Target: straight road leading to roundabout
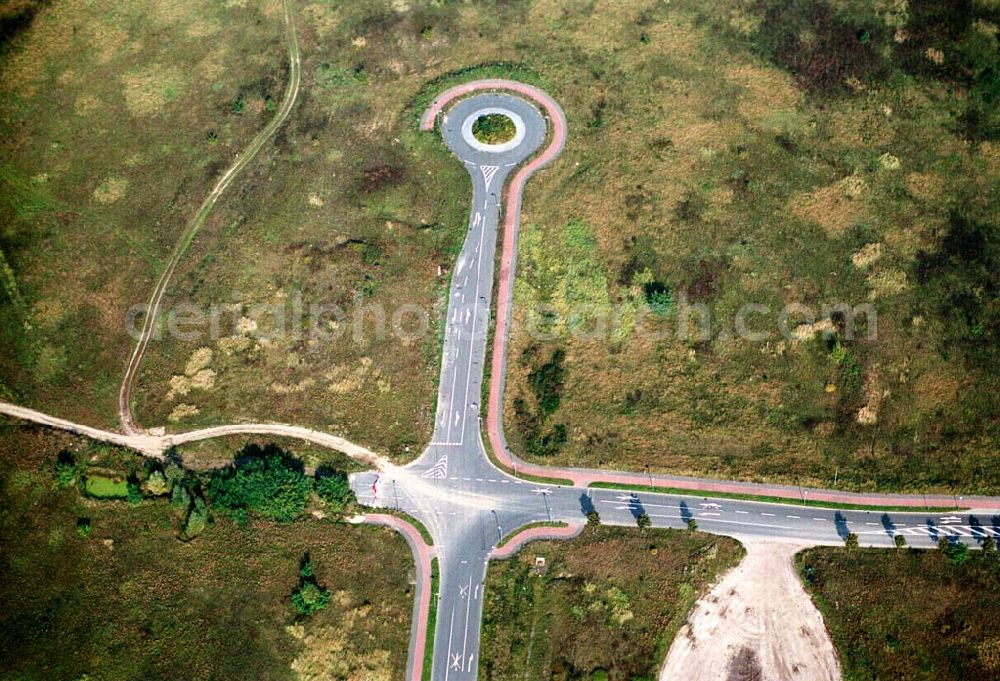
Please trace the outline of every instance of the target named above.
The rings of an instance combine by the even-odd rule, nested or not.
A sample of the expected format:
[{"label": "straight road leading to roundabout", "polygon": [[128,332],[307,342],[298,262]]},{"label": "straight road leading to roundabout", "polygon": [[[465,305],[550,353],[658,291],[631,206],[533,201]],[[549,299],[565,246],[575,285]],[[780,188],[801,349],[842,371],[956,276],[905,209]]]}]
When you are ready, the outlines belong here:
[{"label": "straight road leading to roundabout", "polygon": [[[519,463],[506,447],[500,414],[521,193],[528,176],[560,154],[566,135],[565,117],[555,101],[536,88],[511,81],[489,80],[470,83],[448,90],[436,99],[423,118],[422,128],[432,130],[441,112],[439,129],[447,145],[466,167],[472,180],[473,194],[466,238],[452,277],[433,440],[420,457],[405,467],[389,467],[353,476],[352,485],[362,504],[403,511],[419,519],[432,535],[440,573],[431,676],[437,681],[469,681],[477,676],[483,585],[488,562],[498,542],[527,524],[553,520],[579,526],[591,510],[598,510],[603,523],[635,526],[638,515],[647,514],[653,526],[683,528],[693,519],[703,531],[745,538],[772,538],[808,544],[839,544],[852,532],[866,545],[892,546],[895,534],[903,534],[910,545],[932,548],[941,536],[972,544],[987,536],[1000,537],[1000,500],[985,497],[966,500],[980,510],[970,513],[839,511],[788,503],[767,503],[654,492],[655,486],[699,486],[710,491],[715,483],[740,492],[786,496],[789,489],[604,471],[547,468]],[[487,431],[497,458],[521,471],[552,478],[554,483],[536,482],[510,475],[490,461],[483,444],[480,399],[487,346],[498,223],[502,198],[506,207]],[[506,144],[484,145],[471,136],[472,122],[483,113],[501,113],[515,121],[516,135]],[[588,487],[593,482],[647,483],[649,493]],[[408,679],[420,679],[422,663],[412,645]],[[502,190],[509,175],[540,149],[551,128],[550,144],[514,175],[503,197]],[[896,495],[884,498],[885,505],[919,505],[919,498]],[[950,506],[952,498],[934,498],[935,505]],[[830,499],[817,489],[812,498]],[[417,622],[414,630],[422,635],[424,623]],[[554,484],[556,479],[572,481],[572,485]]]}]

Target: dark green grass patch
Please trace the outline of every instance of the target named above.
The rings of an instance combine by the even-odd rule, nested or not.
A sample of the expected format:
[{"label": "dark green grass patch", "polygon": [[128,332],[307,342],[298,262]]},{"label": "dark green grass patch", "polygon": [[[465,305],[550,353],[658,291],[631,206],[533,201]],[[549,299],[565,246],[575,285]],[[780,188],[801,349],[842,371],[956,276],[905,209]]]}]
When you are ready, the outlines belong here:
[{"label": "dark green grass patch", "polygon": [[996,553],[968,552],[964,561],[952,560],[942,551],[860,549],[849,552],[843,549],[821,548],[804,551],[796,558],[806,586],[819,607],[839,653],[847,679],[906,679],[934,681],[996,679],[1000,673],[1000,611],[996,606],[995,595],[1000,589],[1000,561]]}]

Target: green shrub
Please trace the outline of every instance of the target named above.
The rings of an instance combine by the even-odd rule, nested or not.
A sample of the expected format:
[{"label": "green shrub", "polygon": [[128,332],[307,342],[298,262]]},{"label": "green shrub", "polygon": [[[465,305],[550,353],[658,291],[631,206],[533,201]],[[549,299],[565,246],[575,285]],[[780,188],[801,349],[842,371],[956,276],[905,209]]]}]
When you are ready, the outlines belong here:
[{"label": "green shrub", "polygon": [[86,517],[82,517],[77,519],[76,528],[76,534],[82,538],[86,538],[90,536],[91,528],[90,518]]},{"label": "green shrub", "polygon": [[653,281],[644,285],[644,289],[645,299],[651,311],[656,315],[662,317],[666,317],[670,313],[673,304],[673,300],[671,292],[667,286],[661,283]]},{"label": "green shrub", "polygon": [[323,467],[316,471],[315,480],[315,489],[320,497],[336,510],[340,510],[355,500],[347,474],[327,467]]},{"label": "green shrub", "polygon": [[553,353],[549,361],[534,368],[529,374],[529,382],[538,402],[543,418],[552,414],[559,406],[563,390],[566,370],[564,365],[565,361],[565,351],[558,347]]},{"label": "green shrub", "polygon": [[512,140],[517,132],[513,120],[506,115],[494,113],[481,116],[477,118],[472,127],[472,134],[479,141],[485,144],[501,144]]},{"label": "green shrub", "polygon": [[136,506],[142,503],[143,497],[140,484],[138,480],[134,478],[130,478],[126,484],[126,498],[129,504],[133,506]]},{"label": "green shrub", "polygon": [[216,508],[228,511],[243,509],[248,512],[254,512],[279,521],[290,521],[301,515],[305,508],[312,481],[305,476],[301,463],[294,459],[286,452],[272,444],[264,448],[254,445],[248,445],[236,460],[236,464],[214,472],[208,486],[208,496]]}]

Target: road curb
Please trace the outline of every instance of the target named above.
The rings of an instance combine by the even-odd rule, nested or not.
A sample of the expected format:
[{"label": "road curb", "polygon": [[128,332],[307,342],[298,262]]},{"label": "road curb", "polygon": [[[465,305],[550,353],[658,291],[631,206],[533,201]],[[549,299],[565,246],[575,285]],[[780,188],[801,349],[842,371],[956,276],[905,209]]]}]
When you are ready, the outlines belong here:
[{"label": "road curb", "polygon": [[585,523],[574,523],[563,527],[536,527],[527,529],[520,532],[504,545],[493,549],[489,556],[491,560],[497,559],[501,560],[511,558],[530,542],[544,540],[567,539],[580,535],[585,527]]},{"label": "road curb", "polygon": [[423,677],[423,667],[427,642],[427,626],[430,612],[432,583],[432,559],[436,556],[434,548],[426,543],[418,529],[403,519],[389,514],[365,514],[354,519],[354,521],[372,525],[390,527],[403,535],[413,552],[416,568],[417,592],[415,596],[412,620],[411,636],[408,656],[406,677],[407,681],[421,681]]}]

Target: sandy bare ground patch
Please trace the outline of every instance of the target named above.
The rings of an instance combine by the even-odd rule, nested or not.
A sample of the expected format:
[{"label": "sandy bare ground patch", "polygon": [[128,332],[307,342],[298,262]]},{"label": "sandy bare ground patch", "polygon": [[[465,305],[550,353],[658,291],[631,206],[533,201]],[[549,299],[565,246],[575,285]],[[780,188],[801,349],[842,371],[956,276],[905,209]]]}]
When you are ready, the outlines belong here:
[{"label": "sandy bare ground patch", "polygon": [[786,542],[744,541],[747,557],[698,602],[674,641],[660,674],[660,681],[748,681],[765,680],[828,681],[842,678],[839,662],[820,615],[801,585],[794,566],[794,554],[804,547]]}]

